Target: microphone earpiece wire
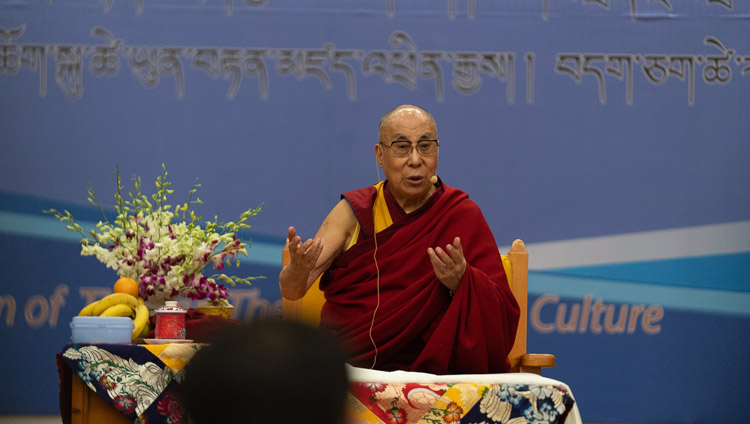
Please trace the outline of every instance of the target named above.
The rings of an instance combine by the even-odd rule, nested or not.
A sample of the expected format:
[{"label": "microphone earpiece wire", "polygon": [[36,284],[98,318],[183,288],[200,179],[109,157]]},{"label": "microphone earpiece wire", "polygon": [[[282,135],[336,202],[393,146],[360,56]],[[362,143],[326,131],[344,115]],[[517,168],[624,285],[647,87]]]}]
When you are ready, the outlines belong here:
[{"label": "microphone earpiece wire", "polygon": [[[377,245],[377,241],[374,217],[373,218],[373,236],[374,244],[373,259],[376,270],[376,305],[372,317],[371,324],[369,330],[369,336],[374,349],[373,363],[370,369],[374,369],[377,360],[378,350],[377,345],[373,337],[372,333],[377,312],[379,307],[380,301],[379,279],[380,273],[376,255],[378,247]],[[380,183],[379,167],[376,160],[376,167],[378,179]]]}]

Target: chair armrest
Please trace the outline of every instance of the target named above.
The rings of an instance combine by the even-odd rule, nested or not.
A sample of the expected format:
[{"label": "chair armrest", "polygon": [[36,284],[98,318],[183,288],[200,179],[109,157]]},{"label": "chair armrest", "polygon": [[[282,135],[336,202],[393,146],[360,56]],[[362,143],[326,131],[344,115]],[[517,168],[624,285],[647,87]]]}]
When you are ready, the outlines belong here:
[{"label": "chair armrest", "polygon": [[555,356],[551,354],[533,354],[527,353],[522,355],[513,357],[509,357],[510,364],[512,372],[527,372],[541,375],[541,368],[551,368],[555,366]]}]

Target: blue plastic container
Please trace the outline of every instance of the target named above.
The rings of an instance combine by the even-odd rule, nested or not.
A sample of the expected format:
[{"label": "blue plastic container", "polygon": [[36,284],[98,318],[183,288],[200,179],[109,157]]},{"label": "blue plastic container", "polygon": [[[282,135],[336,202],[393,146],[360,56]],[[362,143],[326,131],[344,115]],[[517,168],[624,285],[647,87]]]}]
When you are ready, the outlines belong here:
[{"label": "blue plastic container", "polygon": [[127,317],[109,317],[87,316],[75,316],[70,324],[72,335],[72,343],[120,343],[127,344],[131,343],[134,326],[133,321]]}]

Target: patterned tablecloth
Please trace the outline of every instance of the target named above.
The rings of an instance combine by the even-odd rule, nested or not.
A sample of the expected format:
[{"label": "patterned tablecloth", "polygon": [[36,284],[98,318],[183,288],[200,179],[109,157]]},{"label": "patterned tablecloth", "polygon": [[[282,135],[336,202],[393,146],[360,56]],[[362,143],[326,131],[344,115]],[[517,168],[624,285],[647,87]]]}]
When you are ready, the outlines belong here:
[{"label": "patterned tablecloth", "polygon": [[187,423],[183,408],[178,399],[176,387],[184,376],[183,368],[200,348],[200,344],[129,345],[111,344],[74,344],[64,346],[60,355],[67,366],[91,389],[129,419],[137,423],[168,423],[172,424]]},{"label": "patterned tablecloth", "polygon": [[533,374],[517,373],[511,374],[465,375],[444,376],[410,372],[383,372],[351,367],[349,375],[352,382],[348,402],[355,423],[420,424],[439,424],[446,423],[479,424],[501,423],[506,424],[549,423],[581,424],[580,415],[569,387],[561,382]]},{"label": "patterned tablecloth", "polygon": [[[375,371],[349,367],[349,372],[352,382],[348,398],[351,423],[418,424],[457,423],[465,424],[581,423],[571,390],[564,383],[532,374],[507,374],[440,376],[420,373]],[[188,423],[175,390],[184,375],[183,368],[202,345],[196,344],[135,345],[100,344],[76,344],[65,346],[59,354],[65,364],[89,387],[129,419],[137,423]]]}]

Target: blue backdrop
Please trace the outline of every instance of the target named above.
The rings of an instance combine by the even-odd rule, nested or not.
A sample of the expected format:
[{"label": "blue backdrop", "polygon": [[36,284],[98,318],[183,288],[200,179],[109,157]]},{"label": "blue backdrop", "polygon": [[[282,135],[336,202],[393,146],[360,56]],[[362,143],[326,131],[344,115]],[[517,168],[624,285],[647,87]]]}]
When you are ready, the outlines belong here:
[{"label": "blue backdrop", "polygon": [[82,222],[96,223],[97,213],[85,203],[89,183],[111,208],[115,168],[152,182],[165,163],[175,187],[174,202],[183,202],[196,176],[200,179],[201,215],[233,220],[245,209],[263,203],[263,212],[251,220],[253,246],[241,269],[248,275],[266,275],[251,288],[232,291],[238,319],[279,312],[278,271],[286,227],[294,224],[303,236],[311,236],[342,192],[375,183],[379,179],[373,155],[378,121],[384,112],[401,103],[420,104],[436,116],[441,144],[439,174],[447,184],[463,189],[481,206],[499,244],[523,237],[531,251],[529,350],[556,353],[559,366],[546,374],[571,384],[586,422],[743,422],[743,377],[750,376],[746,355],[750,338],[750,144],[750,2],[734,0],[447,0],[443,1],[181,0],[0,0],[0,338],[0,413],[56,413],[57,389],[53,355],[69,338],[69,322],[89,297],[111,286],[116,276],[92,258],[80,257],[76,237],[40,210],[66,207]]}]

